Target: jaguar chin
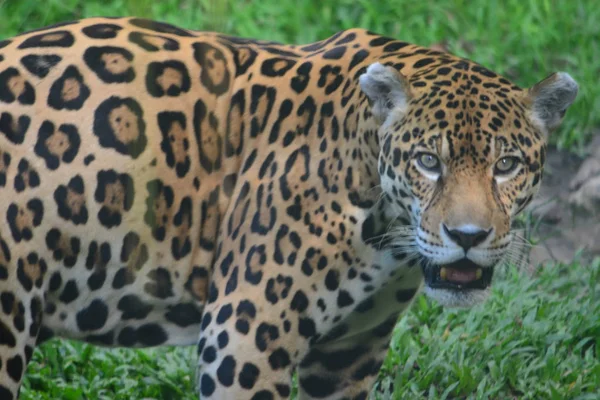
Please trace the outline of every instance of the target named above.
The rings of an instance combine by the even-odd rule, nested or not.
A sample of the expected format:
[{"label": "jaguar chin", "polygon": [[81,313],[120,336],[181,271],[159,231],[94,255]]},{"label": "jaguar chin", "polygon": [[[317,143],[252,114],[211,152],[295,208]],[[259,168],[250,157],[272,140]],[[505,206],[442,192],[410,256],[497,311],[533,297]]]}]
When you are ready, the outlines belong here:
[{"label": "jaguar chin", "polygon": [[444,265],[435,265],[425,258],[421,264],[423,271],[426,295],[432,298],[445,307],[460,308],[465,308],[473,306],[486,300],[489,296],[495,265],[483,267],[466,258]]}]

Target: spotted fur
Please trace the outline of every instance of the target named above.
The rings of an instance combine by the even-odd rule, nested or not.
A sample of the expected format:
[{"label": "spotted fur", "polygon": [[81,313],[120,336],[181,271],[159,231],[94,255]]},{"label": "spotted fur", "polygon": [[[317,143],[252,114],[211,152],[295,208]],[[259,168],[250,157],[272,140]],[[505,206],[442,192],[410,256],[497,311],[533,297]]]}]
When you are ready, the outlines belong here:
[{"label": "spotted fur", "polygon": [[[358,29],[345,30],[317,43],[295,46],[186,30],[162,23],[134,18],[96,18],[60,24],[3,41],[0,50],[0,195],[0,303],[0,399],[15,399],[34,346],[54,335],[109,346],[196,345],[199,359],[198,390],[201,398],[270,399],[290,397],[292,371],[298,371],[299,398],[366,399],[384,358],[396,320],[424,285],[428,293],[448,305],[469,305],[485,290],[433,287],[430,270],[464,257],[489,272],[512,243],[511,221],[530,201],[540,183],[545,155],[544,142],[575,97],[577,86],[567,74],[557,73],[526,91],[474,62]],[[516,167],[510,174],[496,172],[514,160]]]}]

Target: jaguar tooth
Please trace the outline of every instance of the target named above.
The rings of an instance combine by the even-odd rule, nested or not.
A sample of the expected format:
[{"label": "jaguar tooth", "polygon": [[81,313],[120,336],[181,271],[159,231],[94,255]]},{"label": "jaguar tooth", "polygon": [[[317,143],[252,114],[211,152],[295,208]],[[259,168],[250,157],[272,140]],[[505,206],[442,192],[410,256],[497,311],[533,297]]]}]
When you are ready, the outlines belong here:
[{"label": "jaguar tooth", "polygon": [[482,275],[482,269],[480,268],[479,267],[476,271],[476,279],[481,279]]},{"label": "jaguar tooth", "polygon": [[440,270],[440,279],[442,280],[446,280],[447,278],[447,269],[444,267],[443,266]]}]

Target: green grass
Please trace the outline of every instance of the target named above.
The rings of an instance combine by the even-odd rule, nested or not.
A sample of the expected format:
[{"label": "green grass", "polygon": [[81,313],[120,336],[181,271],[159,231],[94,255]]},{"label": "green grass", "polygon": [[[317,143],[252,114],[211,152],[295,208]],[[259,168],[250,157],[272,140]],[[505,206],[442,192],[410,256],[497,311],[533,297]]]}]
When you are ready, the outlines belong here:
[{"label": "green grass", "polygon": [[[600,58],[600,9],[594,0],[485,0],[479,1],[457,0],[422,1],[396,0],[163,0],[159,1],[139,0],[45,0],[42,5],[34,0],[0,0],[0,38],[61,21],[100,15],[133,15],[154,18],[192,29],[216,30],[232,34],[295,43],[305,43],[324,38],[339,30],[358,26],[423,45],[443,43],[455,54],[473,59],[509,77],[522,86],[529,86],[555,70],[565,70],[572,74],[581,86],[580,98],[569,112],[561,129],[552,138],[553,144],[580,151],[600,124],[600,90],[597,81]],[[511,267],[495,282],[493,295],[487,303],[470,310],[457,311],[445,310],[421,296],[398,324],[389,354],[377,384],[377,397],[405,399],[596,399],[600,397],[600,260],[589,266],[575,261],[569,265],[554,265],[538,270],[532,278]],[[51,341],[35,351],[22,392],[22,399],[195,399],[195,357],[193,348],[164,348],[148,350],[109,350],[69,341]]]},{"label": "green grass", "polygon": [[[391,348],[377,383],[376,398],[415,399],[548,399],[598,400],[600,392],[600,259],[586,267],[576,262],[569,265],[554,265],[539,269],[535,276],[529,277],[513,267],[503,271],[494,285],[493,294],[487,302],[469,310],[446,310],[420,295],[411,309],[398,323],[393,338]],[[146,350],[109,350],[74,342],[52,340],[36,350],[21,394],[23,400],[84,399],[195,399],[195,357],[193,348],[162,348]]]},{"label": "green grass", "polygon": [[582,150],[591,136],[600,126],[600,87],[597,83],[600,61],[600,10],[595,0],[368,0],[164,0],[159,1],[145,0],[45,0],[42,8],[38,0],[0,0],[0,37],[7,37],[22,31],[61,21],[90,16],[109,15],[134,15],[159,19],[191,29],[219,31],[237,35],[295,43],[306,43],[327,37],[339,30],[354,27],[363,27],[391,36],[427,46],[436,43],[446,43],[452,53],[473,59],[510,78],[523,87],[528,87],[557,70],[569,71],[580,84],[580,96],[569,112],[563,126],[551,139],[554,144],[575,150]]},{"label": "green grass", "polygon": [[431,399],[456,398],[483,399],[598,399],[600,395],[600,356],[597,349],[600,343],[600,267],[600,260],[588,267],[577,264],[552,266],[539,271],[536,277],[528,278],[515,268],[508,269],[501,282],[496,282],[492,298],[486,303],[466,312],[444,310],[421,297],[412,311],[401,320],[396,329],[390,352],[383,371],[382,387],[393,380],[396,398],[417,398],[421,396]]}]

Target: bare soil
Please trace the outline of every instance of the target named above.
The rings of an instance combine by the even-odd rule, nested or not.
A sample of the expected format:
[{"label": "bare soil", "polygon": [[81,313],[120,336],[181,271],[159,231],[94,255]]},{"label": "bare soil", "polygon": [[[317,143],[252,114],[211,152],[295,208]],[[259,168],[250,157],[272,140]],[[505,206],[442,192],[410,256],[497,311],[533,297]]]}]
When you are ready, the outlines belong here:
[{"label": "bare soil", "polygon": [[536,266],[550,261],[568,263],[577,257],[583,262],[589,261],[600,254],[600,135],[599,133],[589,145],[587,157],[581,157],[567,151],[549,148],[545,172],[540,192],[529,209],[533,217],[528,234],[536,246],[531,249],[529,256],[529,265]]}]

